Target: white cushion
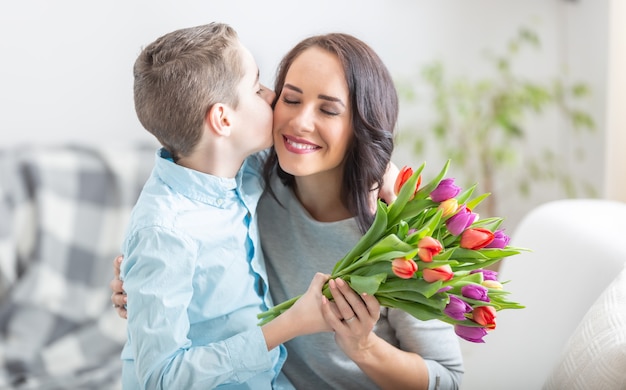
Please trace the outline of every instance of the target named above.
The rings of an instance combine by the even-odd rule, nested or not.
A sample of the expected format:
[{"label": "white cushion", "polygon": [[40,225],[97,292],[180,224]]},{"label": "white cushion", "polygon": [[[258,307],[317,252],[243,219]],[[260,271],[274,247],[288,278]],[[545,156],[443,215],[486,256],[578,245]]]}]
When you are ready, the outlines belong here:
[{"label": "white cushion", "polygon": [[[544,387],[545,390],[570,389],[626,389],[626,267],[605,290],[588,311],[566,344],[562,359],[549,376]],[[580,288],[585,288],[583,283]]]}]

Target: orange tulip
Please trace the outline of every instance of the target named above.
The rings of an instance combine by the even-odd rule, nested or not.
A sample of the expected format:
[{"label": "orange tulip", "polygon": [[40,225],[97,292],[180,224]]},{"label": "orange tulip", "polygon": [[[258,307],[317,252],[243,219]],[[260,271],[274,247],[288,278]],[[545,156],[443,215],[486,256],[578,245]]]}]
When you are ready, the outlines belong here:
[{"label": "orange tulip", "polygon": [[495,329],[496,327],[495,318],[496,320],[496,311],[494,307],[490,306],[480,306],[475,308],[472,312],[472,317],[474,321],[490,330]]},{"label": "orange tulip", "polygon": [[424,262],[432,262],[433,256],[441,252],[443,248],[440,242],[432,237],[428,236],[421,239],[418,244],[418,257]]},{"label": "orange tulip", "polygon": [[494,240],[494,233],[487,229],[478,227],[480,228],[469,228],[462,232],[460,243],[460,247],[467,249],[477,250],[483,248],[489,244]]},{"label": "orange tulip", "polygon": [[[399,192],[402,187],[414,173],[412,167],[404,166],[400,171],[396,179],[394,186],[394,191],[397,196]],[[421,183],[421,175],[417,181],[415,190],[411,199],[412,199],[415,194],[418,190]]]},{"label": "orange tulip", "polygon": [[451,279],[454,275],[454,274],[450,266],[446,264],[442,266],[434,268],[427,268],[423,270],[423,278],[425,281],[430,283],[441,280],[442,281],[447,281]]},{"label": "orange tulip", "polygon": [[392,270],[395,275],[401,278],[405,279],[409,279],[414,275],[418,268],[417,264],[411,259],[397,258],[392,261]]}]

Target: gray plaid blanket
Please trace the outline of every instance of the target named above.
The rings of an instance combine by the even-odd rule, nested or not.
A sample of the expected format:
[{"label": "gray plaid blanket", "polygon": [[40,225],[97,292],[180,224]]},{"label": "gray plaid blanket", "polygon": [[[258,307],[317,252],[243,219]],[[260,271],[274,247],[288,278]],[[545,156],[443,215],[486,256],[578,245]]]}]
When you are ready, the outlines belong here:
[{"label": "gray plaid blanket", "polygon": [[27,147],[0,150],[0,389],[119,389],[121,369],[120,352],[125,339],[125,321],[119,318],[111,306],[109,284],[112,274],[112,260],[119,253],[122,237],[130,211],[153,165],[155,146],[147,146],[119,150],[81,146]]}]

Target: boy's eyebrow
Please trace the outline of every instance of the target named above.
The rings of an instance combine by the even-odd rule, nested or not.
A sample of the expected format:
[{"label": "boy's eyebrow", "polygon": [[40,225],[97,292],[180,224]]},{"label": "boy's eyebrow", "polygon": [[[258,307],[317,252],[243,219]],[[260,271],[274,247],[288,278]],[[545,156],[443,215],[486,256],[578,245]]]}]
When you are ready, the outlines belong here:
[{"label": "boy's eyebrow", "polygon": [[[332,102],[336,102],[340,104],[344,107],[346,107],[344,103],[341,99],[334,97],[326,95],[321,94],[317,96],[319,97],[317,98],[325,100]],[[299,88],[291,84],[286,83],[283,87],[294,91],[299,93],[303,93],[303,91]]]}]

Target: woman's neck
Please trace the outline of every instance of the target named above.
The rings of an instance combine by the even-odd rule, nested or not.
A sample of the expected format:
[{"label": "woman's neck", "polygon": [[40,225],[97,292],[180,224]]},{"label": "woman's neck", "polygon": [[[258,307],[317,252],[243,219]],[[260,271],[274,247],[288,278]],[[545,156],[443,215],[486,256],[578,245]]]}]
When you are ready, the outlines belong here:
[{"label": "woman's neck", "polygon": [[350,212],[344,203],[341,198],[342,179],[338,177],[333,178],[321,175],[315,175],[303,177],[295,177],[294,193],[303,206],[315,220],[322,222],[333,222],[343,220],[354,217]]}]

